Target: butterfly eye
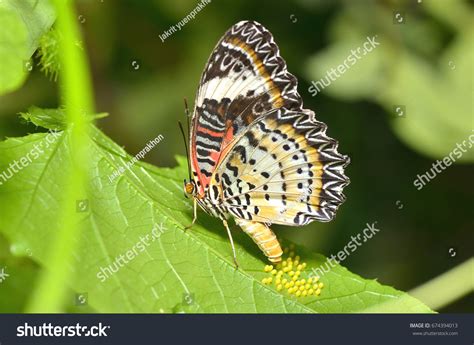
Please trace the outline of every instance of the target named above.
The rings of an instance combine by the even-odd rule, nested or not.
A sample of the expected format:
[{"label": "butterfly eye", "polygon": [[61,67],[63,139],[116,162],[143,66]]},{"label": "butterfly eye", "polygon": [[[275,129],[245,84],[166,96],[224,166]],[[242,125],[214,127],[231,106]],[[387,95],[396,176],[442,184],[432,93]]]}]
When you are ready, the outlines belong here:
[{"label": "butterfly eye", "polygon": [[195,186],[193,182],[185,182],[184,189],[187,195],[188,194],[193,194],[195,189]]}]

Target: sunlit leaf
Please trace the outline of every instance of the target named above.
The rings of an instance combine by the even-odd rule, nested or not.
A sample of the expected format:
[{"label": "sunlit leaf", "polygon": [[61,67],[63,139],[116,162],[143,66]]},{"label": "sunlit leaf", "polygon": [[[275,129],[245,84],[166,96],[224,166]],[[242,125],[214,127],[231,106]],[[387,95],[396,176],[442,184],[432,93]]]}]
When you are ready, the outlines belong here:
[{"label": "sunlit leaf", "polygon": [[[132,158],[94,126],[88,144],[90,153],[89,189],[87,199],[80,199],[74,207],[82,216],[79,250],[75,253],[74,278],[69,287],[76,292],[87,292],[89,306],[99,312],[292,312],[296,313],[331,312],[431,312],[424,304],[406,294],[372,280],[363,279],[338,265],[322,276],[325,287],[319,297],[292,297],[260,282],[268,274],[263,271],[265,259],[251,240],[237,228],[233,229],[240,269],[236,269],[233,264],[229,242],[225,230],[219,221],[200,213],[198,224],[186,232],[183,227],[191,222],[192,208],[190,200],[183,198],[182,179],[187,175],[185,158],[178,158],[180,165],[174,169],[158,168],[139,161],[118,177],[111,178],[112,174]],[[29,248],[33,259],[47,269],[47,255],[50,243],[57,230],[57,216],[62,199],[62,187],[57,183],[63,180],[64,165],[69,164],[69,131],[56,135],[49,133],[35,134],[20,138],[12,138],[0,143],[0,171],[7,171],[11,163],[29,155],[32,160],[0,185],[0,230],[16,248]],[[309,265],[301,277],[307,277],[311,269],[319,266],[327,259],[298,246],[295,251]],[[121,265],[114,264],[116,273],[105,271],[120,256]],[[45,120],[44,116],[59,114],[50,111],[43,114],[42,123],[55,123],[55,119]],[[29,153],[39,146],[43,152],[35,158]],[[55,140],[47,146],[48,135]],[[38,124],[34,114],[28,117]],[[157,145],[167,145],[166,139]],[[150,239],[154,228],[155,240]]]}]

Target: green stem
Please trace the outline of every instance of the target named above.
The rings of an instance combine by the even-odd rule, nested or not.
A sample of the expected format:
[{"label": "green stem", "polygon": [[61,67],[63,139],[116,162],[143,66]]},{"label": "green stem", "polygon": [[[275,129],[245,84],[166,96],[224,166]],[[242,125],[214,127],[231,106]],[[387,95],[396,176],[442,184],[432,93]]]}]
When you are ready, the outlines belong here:
[{"label": "green stem", "polygon": [[71,165],[65,164],[65,179],[61,181],[64,192],[64,198],[62,202],[62,211],[59,217],[59,225],[58,232],[51,245],[50,254],[45,264],[46,269],[39,279],[38,284],[27,308],[27,312],[57,312],[61,311],[73,275],[74,255],[80,235],[79,215],[76,210],[77,201],[85,198],[85,178],[87,170],[87,151],[86,144],[88,133],[88,116],[93,113],[93,96],[87,60],[83,48],[79,47],[80,37],[77,18],[71,0],[53,0],[56,9],[57,21],[57,30],[61,32],[60,49],[59,53],[61,66],[60,75],[60,90],[67,116],[68,128],[64,134],[68,136],[69,142],[65,139],[65,145],[69,144],[71,155]]},{"label": "green stem", "polygon": [[459,265],[409,292],[409,294],[423,302],[433,309],[437,310],[445,306],[462,297],[470,292],[474,291],[474,258],[472,258]]}]

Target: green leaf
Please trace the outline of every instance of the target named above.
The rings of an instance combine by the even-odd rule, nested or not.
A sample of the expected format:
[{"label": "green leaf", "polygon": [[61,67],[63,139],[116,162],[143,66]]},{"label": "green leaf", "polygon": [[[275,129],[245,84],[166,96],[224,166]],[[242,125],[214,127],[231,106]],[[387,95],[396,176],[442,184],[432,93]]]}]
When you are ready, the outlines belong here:
[{"label": "green leaf", "polygon": [[65,113],[63,109],[43,109],[33,106],[26,112],[19,113],[24,120],[29,121],[38,126],[49,129],[56,130],[62,130],[66,128],[67,122]]},{"label": "green leaf", "polygon": [[0,21],[2,25],[0,32],[0,95],[13,91],[20,87],[33,66],[30,60],[32,55],[38,46],[41,36],[48,31],[54,22],[55,17],[53,8],[48,0],[5,0],[0,2]]},{"label": "green leaf", "polygon": [[[58,130],[64,130],[67,126],[67,122],[66,115],[63,109],[45,109],[32,106],[25,112],[21,112],[20,115],[23,119],[32,123],[40,127],[57,131]],[[96,114],[88,114],[93,119],[99,119],[107,117],[109,113],[100,113]]]},{"label": "green leaf", "polygon": [[[320,296],[297,298],[276,290],[273,285],[265,285],[261,281],[270,274],[262,271],[267,262],[251,239],[236,227],[232,228],[240,269],[234,267],[230,246],[225,230],[219,221],[200,212],[198,223],[188,231],[183,228],[191,223],[192,203],[183,196],[182,180],[187,175],[185,158],[179,157],[179,166],[175,168],[158,168],[139,161],[116,178],[110,178],[121,166],[125,167],[132,157],[94,126],[88,144],[90,155],[89,185],[87,200],[78,200],[78,205],[72,205],[81,215],[81,235],[75,255],[74,277],[69,286],[76,292],[87,292],[89,306],[98,312],[171,312],[296,313],[397,312],[432,312],[427,306],[407,294],[372,280],[363,279],[338,264],[320,278],[325,286]],[[6,181],[0,176],[0,207],[0,230],[16,248],[31,248],[32,257],[47,270],[47,256],[51,241],[57,233],[57,219],[63,197],[62,188],[57,182],[63,180],[65,168],[69,163],[69,130],[59,133],[48,146],[48,133],[34,134],[20,138],[12,138],[0,143],[0,172],[7,170],[11,162],[18,161],[39,147],[43,152]],[[307,279],[311,268],[316,268],[326,261],[325,257],[298,246],[295,251],[308,266],[301,276]],[[105,268],[121,257],[121,265],[114,265],[116,273],[105,274]],[[167,146],[165,139],[157,145]],[[155,240],[150,239],[154,228]],[[291,245],[284,240],[284,246]]]}]

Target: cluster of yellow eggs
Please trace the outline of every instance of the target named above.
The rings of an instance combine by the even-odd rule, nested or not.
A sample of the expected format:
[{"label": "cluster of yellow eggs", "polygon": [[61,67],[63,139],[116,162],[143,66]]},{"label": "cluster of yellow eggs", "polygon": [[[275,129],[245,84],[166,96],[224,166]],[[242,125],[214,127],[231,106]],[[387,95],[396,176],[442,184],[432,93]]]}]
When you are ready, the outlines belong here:
[{"label": "cluster of yellow eggs", "polygon": [[286,290],[291,295],[298,297],[315,296],[319,296],[324,286],[323,282],[319,282],[319,277],[314,277],[306,279],[300,279],[301,274],[307,266],[305,262],[300,262],[300,257],[295,255],[294,250],[294,246],[291,246],[290,249],[285,249],[284,252],[289,253],[289,257],[274,267],[273,265],[266,265],[263,271],[269,273],[269,277],[263,278],[262,283],[266,285],[274,285],[278,291]]}]

